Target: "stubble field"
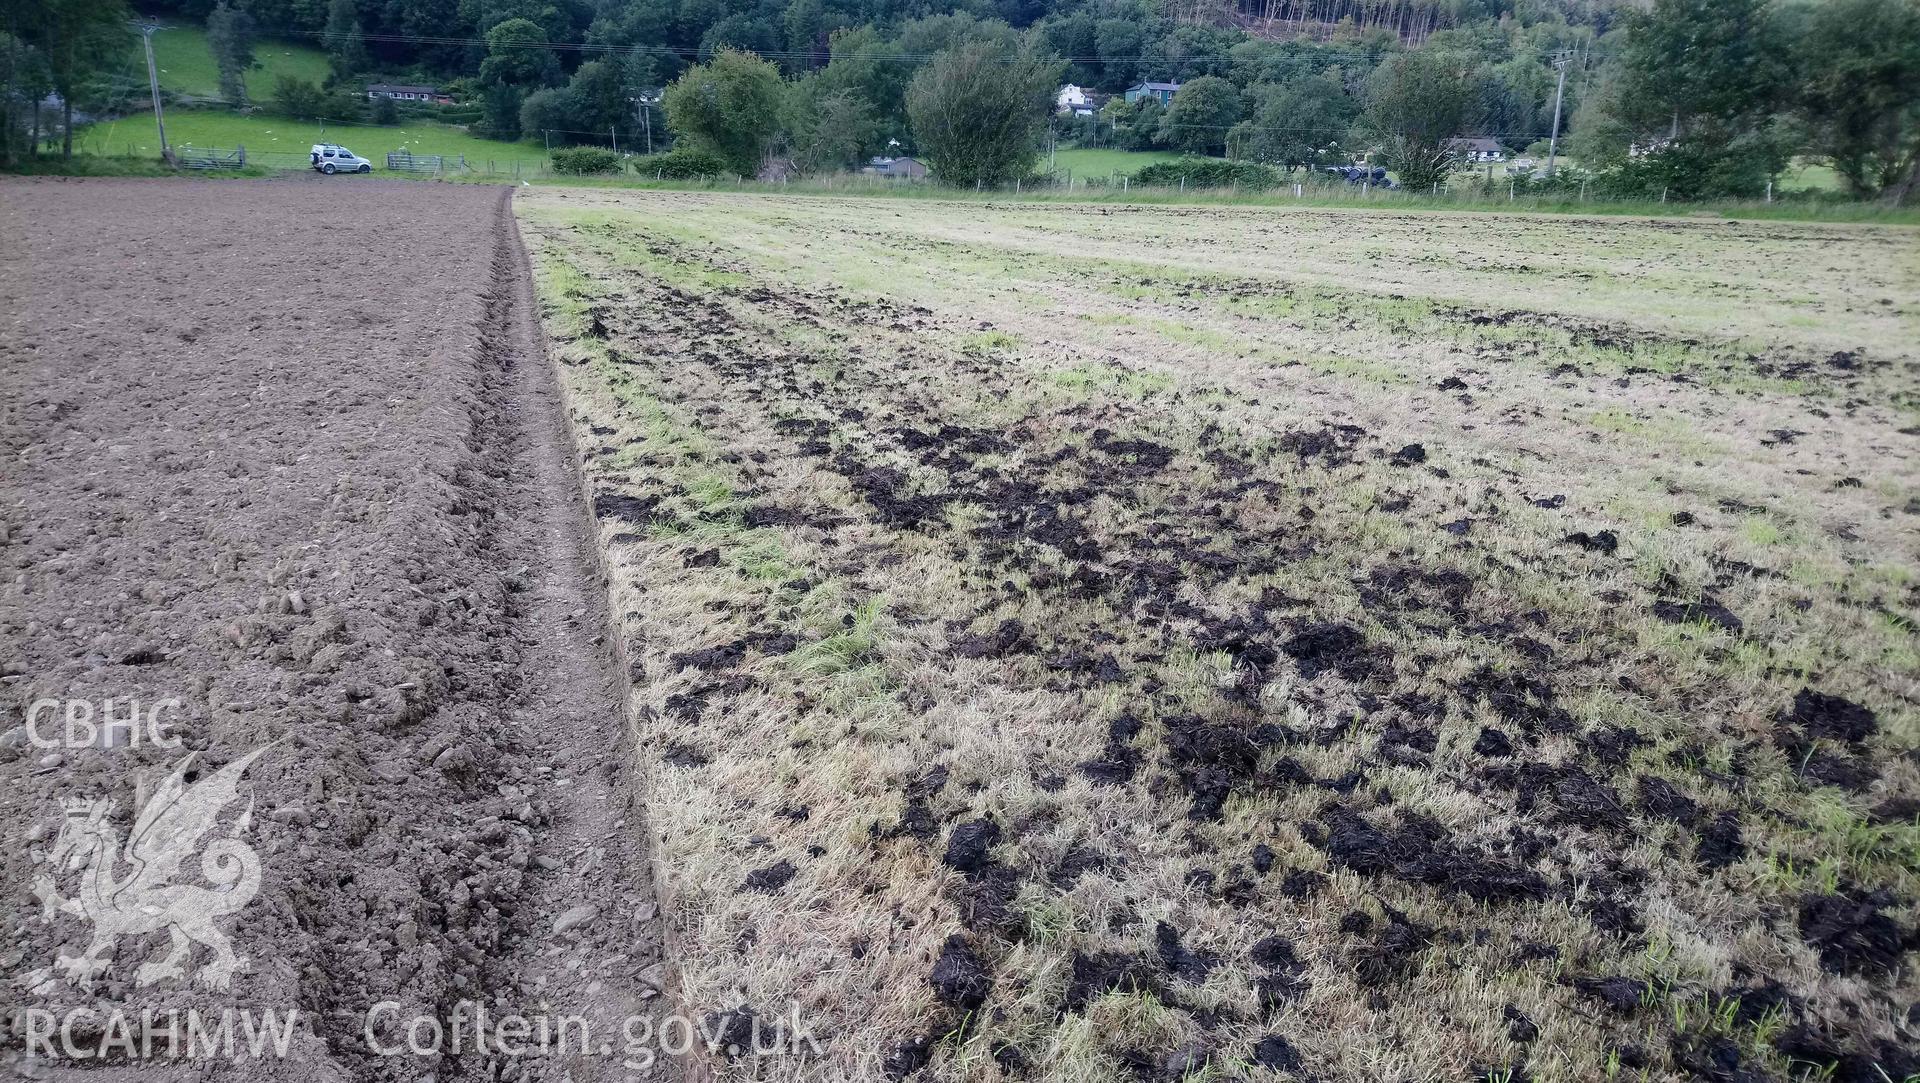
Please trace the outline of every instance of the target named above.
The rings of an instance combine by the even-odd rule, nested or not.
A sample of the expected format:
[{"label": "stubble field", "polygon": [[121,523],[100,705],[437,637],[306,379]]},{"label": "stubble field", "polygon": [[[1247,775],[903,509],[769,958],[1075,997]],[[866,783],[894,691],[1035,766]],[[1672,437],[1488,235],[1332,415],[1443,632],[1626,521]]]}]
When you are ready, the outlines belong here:
[{"label": "stubble field", "polygon": [[773,1016],[794,999],[827,1048],[803,1070],[824,1078],[1496,1080],[1901,1078],[1916,1071],[1913,956],[1920,846],[1915,558],[1920,524],[1920,236],[1909,230],[1757,223],[994,204],[537,190],[517,204],[612,571],[612,611],[627,643],[668,946],[689,1008]]}]

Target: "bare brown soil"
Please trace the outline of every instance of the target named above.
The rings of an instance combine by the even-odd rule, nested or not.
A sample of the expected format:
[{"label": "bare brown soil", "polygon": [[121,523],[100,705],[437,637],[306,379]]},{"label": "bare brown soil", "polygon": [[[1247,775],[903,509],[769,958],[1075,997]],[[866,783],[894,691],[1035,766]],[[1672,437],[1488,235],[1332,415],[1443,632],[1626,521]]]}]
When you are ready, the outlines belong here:
[{"label": "bare brown soil", "polygon": [[[36,181],[1,185],[0,432],[6,466],[0,526],[7,576],[0,588],[0,808],[7,842],[0,850],[1,965],[8,1009],[245,1007],[301,1013],[290,1056],[265,1062],[123,1063],[108,1075],[210,1079],[651,1078],[607,1058],[379,1057],[366,1046],[366,1011],[391,1000],[390,1018],[446,1016],[463,1001],[501,1012],[579,1013],[603,1022],[646,1012],[659,954],[638,810],[630,807],[624,669],[606,635],[604,605],[552,379],[531,327],[527,267],[503,190],[289,179],[269,182]],[[251,844],[262,868],[259,894],[227,926],[245,966],[225,991],[167,979],[141,986],[136,968],[167,953],[163,933],[121,938],[88,989],[55,963],[86,948],[89,921],[41,911],[33,891],[59,835],[64,799],[110,797],[119,833],[185,751],[197,753],[190,781],[276,740],[247,771]],[[184,747],[39,748],[23,723],[35,699],[181,701],[171,718]],[[4,1055],[31,1076],[50,1070],[22,1059],[18,1015]]]}]

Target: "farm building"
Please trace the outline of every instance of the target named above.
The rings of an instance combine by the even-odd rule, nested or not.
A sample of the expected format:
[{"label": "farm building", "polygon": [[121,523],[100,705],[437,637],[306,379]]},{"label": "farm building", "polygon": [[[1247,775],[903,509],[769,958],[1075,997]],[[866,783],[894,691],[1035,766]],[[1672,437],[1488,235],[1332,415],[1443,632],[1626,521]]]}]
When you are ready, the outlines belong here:
[{"label": "farm building", "polygon": [[1148,81],[1129,87],[1124,93],[1126,102],[1130,104],[1148,98],[1155,99],[1163,105],[1168,104],[1177,92],[1181,84],[1174,82],[1158,82]]},{"label": "farm building", "polygon": [[908,156],[897,157],[873,157],[863,172],[885,176],[918,179],[926,177],[928,173],[928,167],[918,159]]},{"label": "farm building", "polygon": [[439,92],[438,88],[430,86],[387,84],[376,83],[367,85],[366,94],[369,99],[387,98],[399,101],[411,101],[432,102],[442,104],[452,104],[452,98]]},{"label": "farm building", "polygon": [[1506,159],[1506,151],[1497,140],[1489,137],[1472,137],[1452,140],[1451,147],[1463,161],[1477,164],[1500,162]]}]

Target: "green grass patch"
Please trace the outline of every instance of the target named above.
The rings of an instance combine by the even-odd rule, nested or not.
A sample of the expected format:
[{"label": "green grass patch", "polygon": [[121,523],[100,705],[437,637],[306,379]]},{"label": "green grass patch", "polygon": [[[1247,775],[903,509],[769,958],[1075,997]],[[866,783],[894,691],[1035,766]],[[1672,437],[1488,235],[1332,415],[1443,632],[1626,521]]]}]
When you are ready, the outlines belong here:
[{"label": "green grass patch", "polygon": [[[1177,160],[1181,155],[1172,152],[1150,151],[1133,151],[1111,148],[1062,147],[1057,149],[1052,157],[1052,170],[1057,173],[1071,172],[1076,179],[1091,177],[1110,177],[1116,174],[1129,175],[1146,166],[1161,162]],[[1042,159],[1042,169],[1047,167],[1047,159]]]},{"label": "green grass patch", "polygon": [[[175,93],[207,97],[220,96],[218,69],[207,43],[206,31],[199,26],[181,25],[153,34],[155,62],[162,88]],[[320,84],[330,75],[327,54],[309,44],[262,39],[254,47],[256,66],[245,74],[248,95],[256,105],[272,96],[277,78],[287,76]]]},{"label": "green grass patch", "polygon": [[[340,143],[372,161],[376,172],[385,171],[385,152],[399,150],[421,155],[463,155],[479,167],[488,162],[543,162],[543,147],[529,143],[509,143],[472,137],[461,127],[414,119],[392,126],[326,124],[263,114],[247,116],[225,110],[175,109],[166,113],[167,136],[171,145],[228,148],[243,146],[251,153],[297,154],[300,161],[275,164],[302,165],[309,148],[316,142]],[[135,113],[123,118],[83,126],[76,131],[75,152],[99,155],[158,156],[158,139],[151,113]]]},{"label": "green grass patch", "polygon": [[1073,392],[1086,393],[1098,390],[1108,390],[1131,398],[1144,398],[1152,394],[1171,391],[1175,385],[1171,377],[1159,373],[1139,371],[1116,365],[1082,364],[1048,373],[1046,379],[1054,385]]},{"label": "green grass patch", "polygon": [[111,157],[76,153],[72,158],[63,158],[56,155],[39,155],[25,158],[0,172],[23,175],[90,177],[170,177],[191,176],[203,178],[256,178],[274,175],[274,170],[258,166],[249,166],[243,169],[214,171],[185,170],[166,165],[155,156],[147,157]]},{"label": "green grass patch", "polygon": [[963,346],[967,352],[986,355],[1017,349],[1022,341],[1016,336],[1006,332],[994,330],[980,333],[968,337]]}]

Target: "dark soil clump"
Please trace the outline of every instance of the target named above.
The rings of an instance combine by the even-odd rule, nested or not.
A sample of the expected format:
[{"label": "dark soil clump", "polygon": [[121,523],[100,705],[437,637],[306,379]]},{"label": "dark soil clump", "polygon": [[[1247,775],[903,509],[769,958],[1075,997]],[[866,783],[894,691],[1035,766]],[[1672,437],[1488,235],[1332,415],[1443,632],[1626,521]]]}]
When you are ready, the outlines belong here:
[{"label": "dark soil clump", "polygon": [[974,1010],[984,1002],[993,987],[991,974],[981,959],[968,944],[965,938],[956,934],[949,937],[929,977],[929,982],[941,1002],[964,1011]]},{"label": "dark soil clump", "polygon": [[1356,951],[1353,961],[1355,979],[1362,987],[1379,988],[1397,983],[1412,973],[1419,957],[1427,950],[1434,936],[1434,930],[1411,922],[1404,915],[1388,908],[1389,923],[1378,939]]},{"label": "dark soil clump", "polygon": [[969,875],[977,875],[991,863],[989,850],[1001,837],[1001,828],[990,819],[981,818],[957,825],[951,834],[943,859],[944,864]]},{"label": "dark soil clump", "polygon": [[1251,1055],[1253,1062],[1260,1067],[1282,1072],[1297,1073],[1303,1068],[1303,1061],[1293,1044],[1281,1035],[1270,1035],[1261,1039],[1252,1046]]},{"label": "dark soil clump", "polygon": [[1493,758],[1503,758],[1513,755],[1512,742],[1506,734],[1494,728],[1483,728],[1473,747],[1473,751],[1482,756]]},{"label": "dark soil clump", "polygon": [[1154,967],[1136,955],[1120,953],[1097,953],[1093,954],[1076,954],[1072,962],[1072,975],[1064,1002],[1068,1011],[1082,1011],[1098,996],[1114,992],[1134,993],[1143,992],[1159,996]]},{"label": "dark soil clump", "polygon": [[1590,534],[1584,531],[1571,533],[1566,536],[1565,541],[1588,551],[1599,552],[1611,556],[1618,550],[1618,537],[1613,530],[1603,530]]},{"label": "dark soil clump", "polygon": [[1455,841],[1442,825],[1424,816],[1405,815],[1399,827],[1384,831],[1346,807],[1335,804],[1322,813],[1323,832],[1308,832],[1309,840],[1324,849],[1333,860],[1366,875],[1391,874],[1485,902],[1540,900],[1549,896],[1549,886],[1541,875],[1509,860],[1492,856]]},{"label": "dark soil clump", "polygon": [[1585,772],[1575,769],[1563,773],[1555,788],[1555,800],[1567,820],[1590,828],[1613,829],[1623,828],[1627,821],[1625,809],[1616,790],[1611,786],[1598,782]]},{"label": "dark soil clump", "polygon": [[1811,894],[1802,899],[1797,922],[1803,940],[1818,952],[1823,968],[1830,972],[1865,975],[1888,975],[1900,964],[1903,954],[1915,946],[1914,932],[1903,929],[1885,910],[1897,904],[1891,893],[1884,890],[1862,892],[1856,889],[1834,894]]},{"label": "dark soil clump", "polygon": [[1847,743],[1860,743],[1877,731],[1877,716],[1870,709],[1840,697],[1802,688],[1795,696],[1792,707],[1782,713],[1781,722],[1799,729],[1809,737],[1830,739]]},{"label": "dark soil clump", "polygon": [[1740,632],[1743,628],[1743,622],[1721,603],[1710,597],[1704,597],[1698,601],[1692,602],[1664,600],[1656,602],[1652,608],[1653,615],[1667,623],[1682,624],[1706,623],[1730,632]]},{"label": "dark soil clump", "polygon": [[1725,868],[1744,858],[1747,852],[1742,836],[1740,818],[1736,812],[1726,811],[1717,816],[1714,821],[1701,831],[1696,850],[1696,860],[1705,867],[1712,869]]},{"label": "dark soil clump", "polygon": [[1329,669],[1350,680],[1364,679],[1381,660],[1369,653],[1365,636],[1359,629],[1340,623],[1323,623],[1309,626],[1280,645],[1282,652],[1294,659],[1302,676],[1311,680]]},{"label": "dark soil clump", "polygon": [[747,876],[743,885],[743,889],[768,894],[778,893],[795,875],[797,870],[791,862],[784,859],[774,864],[754,871]]},{"label": "dark soil clump", "polygon": [[1204,982],[1218,963],[1217,957],[1210,953],[1191,950],[1183,946],[1179,932],[1165,921],[1155,923],[1155,948],[1162,965],[1169,973],[1183,981],[1196,985]]},{"label": "dark soil clump", "polygon": [[1572,984],[1581,993],[1597,1001],[1615,1013],[1628,1014],[1638,1010],[1651,987],[1645,981],[1619,976],[1612,977],[1576,979]]},{"label": "dark soil clump", "polygon": [[1691,826],[1699,820],[1700,812],[1697,803],[1674,785],[1662,779],[1651,776],[1641,776],[1637,782],[1640,807],[1648,815]]}]

